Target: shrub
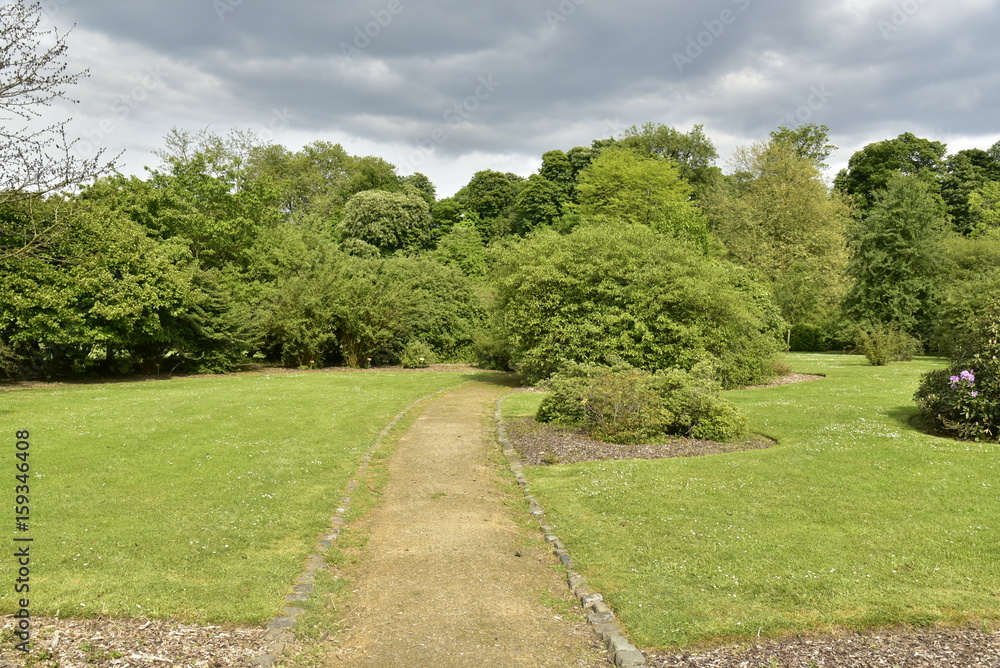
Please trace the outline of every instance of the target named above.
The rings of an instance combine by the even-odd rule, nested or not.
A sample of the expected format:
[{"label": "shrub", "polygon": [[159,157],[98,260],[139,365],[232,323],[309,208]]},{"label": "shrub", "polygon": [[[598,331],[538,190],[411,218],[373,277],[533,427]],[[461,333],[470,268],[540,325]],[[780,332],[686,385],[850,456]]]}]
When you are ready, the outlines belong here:
[{"label": "shrub", "polygon": [[789,350],[796,352],[822,352],[829,349],[829,341],[823,328],[812,324],[797,324],[792,327],[789,342]]},{"label": "shrub", "polygon": [[651,374],[625,364],[606,366],[570,364],[548,381],[550,392],[541,404],[536,417],[541,421],[580,425],[593,437],[616,443],[640,443],[670,435],[725,441],[736,439],[745,434],[746,422],[744,416],[729,402],[719,395],[720,388],[707,364],[696,365],[690,372],[677,368]]},{"label": "shrub", "polygon": [[922,347],[919,341],[893,326],[876,323],[858,328],[856,347],[866,356],[871,366],[884,366],[892,362],[901,361],[909,361],[922,352]]},{"label": "shrub", "polygon": [[929,372],[923,376],[915,400],[922,414],[938,428],[953,432],[962,439],[1000,441],[1000,299],[994,298],[995,304],[979,321],[978,334],[968,346],[954,357],[948,369]]},{"label": "shrub", "polygon": [[437,358],[432,348],[422,341],[411,341],[404,346],[400,356],[400,363],[405,368],[425,368],[437,362]]},{"label": "shrub", "polygon": [[699,249],[638,224],[587,224],[566,235],[543,232],[496,251],[495,285],[501,322],[512,347],[514,360],[529,383],[547,379],[567,361],[608,365],[619,359],[648,372],[675,367],[689,369],[702,360],[718,364],[718,379],[726,388],[765,382],[772,372],[771,364],[783,344],[785,325],[767,291],[743,269],[708,257]]}]

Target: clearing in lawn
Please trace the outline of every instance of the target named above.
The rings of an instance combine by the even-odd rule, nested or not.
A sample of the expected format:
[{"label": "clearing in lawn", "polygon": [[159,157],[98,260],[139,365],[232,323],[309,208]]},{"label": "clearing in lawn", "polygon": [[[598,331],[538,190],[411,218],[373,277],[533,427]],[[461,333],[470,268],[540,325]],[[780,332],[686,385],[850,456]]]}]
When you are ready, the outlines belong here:
[{"label": "clearing in lawn", "polygon": [[[0,414],[8,429],[12,453],[14,429],[31,431],[32,614],[167,618],[199,622],[261,623],[276,614],[360,461],[391,418],[419,398],[477,377],[474,373],[365,371],[286,373],[59,386],[2,392]],[[13,583],[12,559],[0,560],[0,582]],[[0,613],[14,613],[15,599],[6,595],[0,601]]]},{"label": "clearing in lawn", "polygon": [[[637,644],[648,648],[687,646],[702,642],[787,634],[840,627],[855,629],[902,624],[959,623],[1000,618],[1000,547],[997,443],[958,442],[921,433],[911,422],[917,413],[912,398],[920,374],[941,364],[927,359],[885,367],[868,367],[860,356],[794,355],[789,358],[796,371],[827,375],[823,380],[726,394],[750,415],[751,427],[779,442],[769,449],[687,458],[610,461],[531,467],[527,472],[532,488],[572,555],[577,568],[609,600]],[[519,395],[516,413],[525,411],[539,396]]]}]

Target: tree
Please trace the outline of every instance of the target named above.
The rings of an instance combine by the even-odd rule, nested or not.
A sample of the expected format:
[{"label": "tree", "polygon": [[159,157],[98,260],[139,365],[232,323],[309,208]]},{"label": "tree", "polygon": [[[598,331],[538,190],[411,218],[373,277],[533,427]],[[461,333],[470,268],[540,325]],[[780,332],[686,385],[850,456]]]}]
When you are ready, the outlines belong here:
[{"label": "tree", "polygon": [[658,231],[694,241],[705,246],[708,242],[707,224],[701,212],[690,200],[691,186],[682,179],[675,162],[642,156],[624,148],[610,148],[603,151],[579,176],[577,189],[580,210],[586,214],[604,216],[627,223],[647,225]]},{"label": "tree", "polygon": [[528,179],[518,195],[515,203],[514,220],[514,228],[517,233],[523,235],[539,227],[551,225],[562,215],[570,200],[565,187],[550,180],[539,174],[533,174]]},{"label": "tree", "polygon": [[504,173],[493,170],[483,170],[476,173],[470,182],[455,194],[454,200],[459,203],[465,213],[475,214],[479,223],[481,233],[490,240],[509,234],[512,229],[512,218],[517,197],[526,179],[513,173]]},{"label": "tree", "polygon": [[941,184],[941,193],[947,205],[955,227],[958,231],[967,234],[973,231],[978,225],[980,211],[973,211],[973,207],[981,204],[981,199],[973,205],[973,197],[991,184],[1000,183],[1000,160],[995,159],[986,151],[978,149],[968,149],[949,156],[945,162],[945,172]]},{"label": "tree", "polygon": [[592,364],[613,364],[619,360],[650,371],[678,366],[689,369],[702,360],[718,365],[719,380],[728,386],[751,384],[771,375],[773,355],[779,350],[784,324],[766,292],[740,268],[705,257],[697,247],[656,233],[645,225],[585,225],[564,236],[552,231],[539,233],[499,253],[494,274],[498,315],[524,376],[532,380],[544,379],[568,361]]},{"label": "tree", "polygon": [[[66,34],[40,29],[44,14],[40,3],[10,2],[0,5],[0,156],[0,205],[18,201],[32,201],[39,196],[75,187],[114,169],[114,160],[104,163],[102,147],[94,147],[93,157],[80,159],[76,154],[77,140],[67,140],[65,129],[69,119],[40,128],[30,126],[30,122],[42,116],[38,109],[51,106],[55,100],[68,100],[66,88],[78,83],[88,72],[68,73],[65,60],[67,51]],[[52,242],[62,228],[60,220],[53,220],[49,226],[36,225],[32,234],[23,238],[22,245],[9,245],[9,237],[0,230],[0,257],[40,253]]]},{"label": "tree", "polygon": [[336,226],[343,238],[361,241],[376,247],[386,255],[402,250],[423,248],[430,241],[431,221],[430,209],[425,200],[416,193],[394,193],[378,190],[369,190],[358,193],[350,199],[344,209],[343,220]]},{"label": "tree", "polygon": [[810,161],[819,169],[825,169],[830,166],[824,161],[839,147],[829,143],[829,127],[825,125],[805,124],[793,129],[783,126],[770,133],[772,142],[784,143],[792,147],[799,156]]},{"label": "tree", "polygon": [[944,202],[919,175],[894,174],[889,176],[886,188],[873,194],[873,202],[869,215],[855,224],[849,233],[850,259],[847,272],[854,282],[847,296],[845,304],[848,314],[858,322],[878,323],[895,326],[911,334],[926,334],[930,323],[938,279],[942,266],[942,244],[948,232]]},{"label": "tree", "polygon": [[947,148],[942,143],[916,137],[911,133],[903,133],[896,138],[869,144],[857,152],[850,158],[847,169],[840,172],[835,179],[835,186],[842,192],[854,197],[863,212],[867,212],[874,203],[874,193],[885,189],[895,174],[911,175],[922,179],[936,191],[942,170],[942,164]]},{"label": "tree", "polygon": [[824,326],[834,324],[846,288],[843,274],[847,260],[845,233],[850,212],[839,196],[830,194],[813,159],[805,156],[792,144],[782,139],[737,149],[734,160],[738,176],[731,188],[717,192],[706,203],[714,234],[725,245],[732,260],[757,272],[772,291],[785,319],[794,325],[805,324]]},{"label": "tree", "polygon": [[713,165],[718,156],[715,146],[705,134],[701,125],[695,125],[689,133],[683,133],[672,127],[661,124],[647,123],[640,128],[633,126],[618,140],[618,145],[633,150],[650,157],[672,161],[677,165],[680,175],[692,185],[695,197],[699,198],[713,187],[722,173]]}]

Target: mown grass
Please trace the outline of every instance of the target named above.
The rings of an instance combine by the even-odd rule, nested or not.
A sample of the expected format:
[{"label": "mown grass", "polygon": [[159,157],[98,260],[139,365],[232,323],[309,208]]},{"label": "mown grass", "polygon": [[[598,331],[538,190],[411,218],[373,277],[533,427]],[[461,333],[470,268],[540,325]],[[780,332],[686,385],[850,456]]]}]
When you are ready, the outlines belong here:
[{"label": "mown grass", "polygon": [[685,646],[708,641],[843,627],[854,629],[899,624],[924,625],[1000,618],[999,445],[958,442],[926,435],[911,424],[917,412],[911,399],[921,372],[940,365],[931,359],[873,369],[855,356],[795,355],[789,358],[796,371],[828,375],[820,381],[726,394],[750,415],[753,428],[780,441],[768,450],[685,459],[611,462],[529,468],[527,476],[579,568],[610,601],[636,642],[647,647]]},{"label": "mown grass", "polygon": [[[418,398],[473,378],[470,374],[367,371],[236,376],[90,385],[12,391],[0,393],[0,422],[8,426],[12,478],[15,428],[31,431],[32,575],[32,614],[173,617],[191,621],[258,623],[274,615],[341,498],[345,485],[387,421]],[[0,582],[13,583],[11,559],[0,560]],[[13,596],[0,599],[0,612],[13,612]]]}]

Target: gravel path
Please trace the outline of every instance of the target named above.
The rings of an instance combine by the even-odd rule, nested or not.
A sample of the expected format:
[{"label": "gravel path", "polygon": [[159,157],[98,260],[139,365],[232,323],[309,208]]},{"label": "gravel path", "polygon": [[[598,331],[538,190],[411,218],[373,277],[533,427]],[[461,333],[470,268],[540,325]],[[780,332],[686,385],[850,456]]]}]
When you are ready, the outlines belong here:
[{"label": "gravel path", "polygon": [[501,377],[496,383],[482,382],[468,383],[430,403],[403,437],[388,463],[390,479],[378,506],[358,527],[370,536],[363,561],[350,576],[353,586],[343,632],[337,639],[338,648],[328,655],[326,666],[367,667],[420,666],[478,668],[522,666],[559,668],[607,666],[586,623],[563,618],[542,602],[554,597],[569,600],[568,590],[540,536],[520,528],[513,518],[515,499],[502,491],[497,462],[490,460],[496,446],[489,417],[497,397],[511,389]]}]

